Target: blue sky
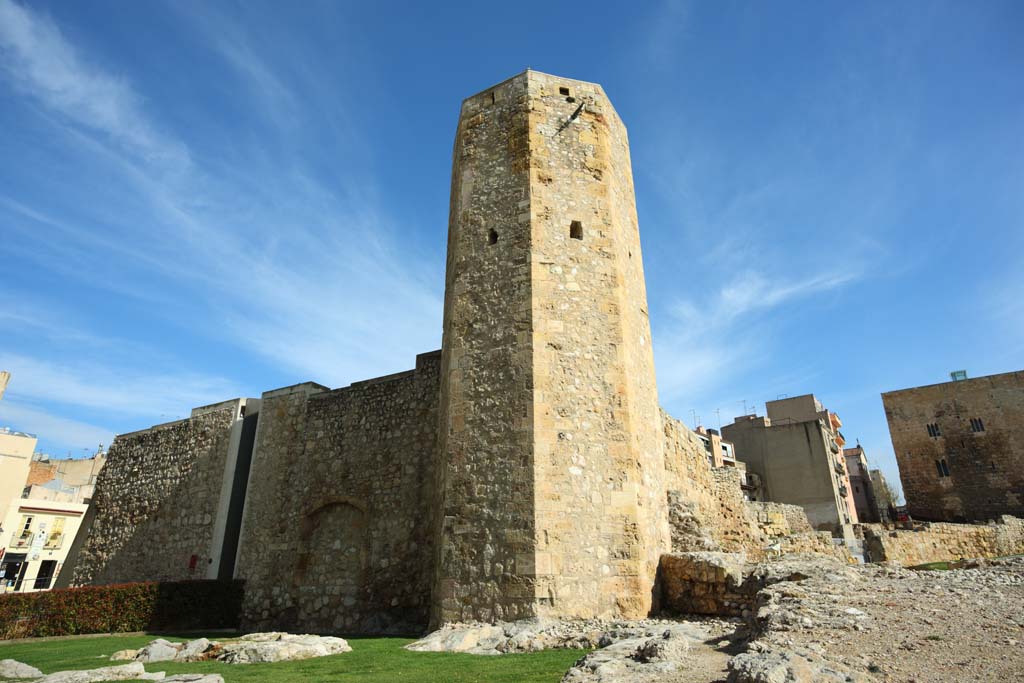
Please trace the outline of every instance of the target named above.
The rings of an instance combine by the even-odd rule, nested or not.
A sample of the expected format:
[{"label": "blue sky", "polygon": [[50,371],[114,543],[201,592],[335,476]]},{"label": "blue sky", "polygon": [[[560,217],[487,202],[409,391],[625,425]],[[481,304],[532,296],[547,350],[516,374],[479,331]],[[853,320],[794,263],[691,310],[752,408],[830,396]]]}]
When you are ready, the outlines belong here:
[{"label": "blue sky", "polygon": [[1024,368],[1024,5],[1018,2],[712,3],[486,3],[32,2],[0,0],[0,368],[13,371],[12,385],[0,406],[0,423],[39,434],[43,450],[79,455],[117,434],[189,414],[190,407],[308,380],[335,386],[412,367],[416,354],[439,346],[451,152],[460,99],[527,68],[602,83],[629,128],[661,399],[668,410],[692,425],[694,414],[713,427],[779,396],[814,392],[844,419],[846,438],[860,441],[892,480],[897,477],[879,392],[942,381],[956,368],[975,376]]}]

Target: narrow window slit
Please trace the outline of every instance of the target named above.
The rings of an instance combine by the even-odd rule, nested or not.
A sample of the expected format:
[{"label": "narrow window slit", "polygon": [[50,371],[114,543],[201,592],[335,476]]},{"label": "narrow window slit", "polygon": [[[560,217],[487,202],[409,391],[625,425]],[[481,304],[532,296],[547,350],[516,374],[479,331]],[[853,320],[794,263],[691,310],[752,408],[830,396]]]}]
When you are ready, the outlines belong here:
[{"label": "narrow window slit", "polygon": [[491,229],[488,234],[488,244],[493,245],[497,243],[498,239],[498,233],[493,229]]},{"label": "narrow window slit", "polygon": [[570,227],[570,238],[579,240],[583,240],[583,229],[582,225],[580,221],[572,221]]}]

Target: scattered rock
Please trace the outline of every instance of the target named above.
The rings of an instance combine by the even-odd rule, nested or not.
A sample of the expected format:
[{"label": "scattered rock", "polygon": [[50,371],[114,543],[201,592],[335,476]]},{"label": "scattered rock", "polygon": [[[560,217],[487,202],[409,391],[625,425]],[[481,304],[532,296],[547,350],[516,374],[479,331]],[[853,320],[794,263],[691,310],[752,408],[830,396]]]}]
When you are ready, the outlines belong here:
[{"label": "scattered rock", "polygon": [[134,661],[140,650],[134,649],[125,649],[117,651],[110,656],[110,660],[115,661]]},{"label": "scattered rock", "polygon": [[659,633],[624,639],[589,654],[577,661],[574,665],[562,678],[562,683],[644,683],[657,681],[676,680],[671,674],[693,667],[692,647],[712,651],[702,642],[708,639],[708,633],[695,624],[685,623],[675,623],[665,628]]},{"label": "scattered rock", "polygon": [[189,641],[182,646],[178,651],[175,659],[179,661],[198,661],[204,659],[203,655],[212,648],[213,643],[204,637],[198,639]]},{"label": "scattered rock", "polygon": [[162,680],[165,676],[164,672],[152,673],[146,673],[142,662],[133,662],[128,664],[80,671],[64,671],[51,674],[39,679],[35,683],[98,683],[102,681],[135,680]]},{"label": "scattered rock", "polygon": [[738,655],[729,662],[729,683],[855,683],[866,679],[844,670],[834,664],[826,662],[812,653],[800,653],[769,649],[760,651],[752,651]]},{"label": "scattered rock", "polygon": [[263,663],[306,659],[350,652],[351,648],[343,638],[309,635],[296,635],[285,633],[258,633],[244,636],[236,640],[218,643],[217,660],[229,663]]},{"label": "scattered rock", "polygon": [[179,643],[172,643],[163,639],[156,639],[139,650],[134,658],[135,661],[149,663],[176,660],[182,645]]},{"label": "scattered rock", "polygon": [[250,663],[288,661],[327,656],[351,651],[351,646],[342,638],[311,635],[298,635],[275,632],[249,634],[235,639],[218,642],[202,638],[182,643],[172,643],[162,639],[155,640],[138,651],[124,650],[114,653],[110,659],[132,659],[137,662],[156,662],[167,661],[190,662],[213,659],[230,663]]},{"label": "scattered rock", "polygon": [[223,677],[218,674],[180,674],[162,679],[164,683],[178,682],[187,683],[224,683]]},{"label": "scattered rock", "polygon": [[0,661],[0,678],[17,679],[34,678],[43,677],[42,672],[34,667],[25,664],[12,659],[4,659]]}]

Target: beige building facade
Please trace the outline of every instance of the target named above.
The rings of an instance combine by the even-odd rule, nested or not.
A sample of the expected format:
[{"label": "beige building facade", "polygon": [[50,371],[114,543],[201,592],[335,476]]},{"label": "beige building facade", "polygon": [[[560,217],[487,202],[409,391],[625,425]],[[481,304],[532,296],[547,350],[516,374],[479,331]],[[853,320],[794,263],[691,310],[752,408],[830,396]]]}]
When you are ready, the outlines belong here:
[{"label": "beige building facade", "polygon": [[15,499],[7,508],[3,523],[4,533],[0,541],[4,552],[0,558],[0,592],[30,592],[50,589],[64,565],[70,548],[88,508],[86,504],[73,502],[21,499]]},{"label": "beige building facade", "polygon": [[908,511],[913,518],[928,521],[984,521],[1003,515],[1024,516],[1024,370],[969,379],[965,379],[883,393],[882,398]]},{"label": "beige building facade", "polygon": [[831,531],[834,536],[849,540],[853,538],[852,525],[857,521],[855,507],[850,493],[842,447],[844,440],[838,428],[842,425],[837,414],[827,410],[812,394],[766,402],[767,417],[752,415],[739,417],[722,429],[722,436],[735,444],[737,458],[746,464],[749,470],[759,475],[766,501],[802,506],[815,529]]},{"label": "beige building facade", "polygon": [[882,521],[871,475],[865,451],[858,443],[855,447],[843,449],[843,456],[845,460],[850,490],[859,523],[876,523]]},{"label": "beige building facade", "polygon": [[[22,496],[31,467],[33,455],[38,440],[35,435],[15,431],[8,428],[0,428],[0,511],[6,512],[10,503]],[[4,525],[0,530],[0,534],[9,532]]]}]

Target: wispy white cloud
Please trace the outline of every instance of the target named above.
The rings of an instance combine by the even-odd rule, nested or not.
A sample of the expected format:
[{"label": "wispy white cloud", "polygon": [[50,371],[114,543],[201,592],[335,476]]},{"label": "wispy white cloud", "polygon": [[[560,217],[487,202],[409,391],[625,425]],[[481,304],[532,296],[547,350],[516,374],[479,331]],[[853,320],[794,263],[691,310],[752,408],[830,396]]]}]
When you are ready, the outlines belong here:
[{"label": "wispy white cloud", "polygon": [[10,389],[4,400],[12,403],[23,400],[105,411],[124,416],[167,416],[167,420],[186,415],[192,407],[238,396],[242,392],[231,382],[221,378],[204,376],[193,372],[170,373],[152,372],[89,363],[56,364],[28,356],[0,352],[0,366],[13,374]]},{"label": "wispy white cloud", "polygon": [[148,160],[177,166],[188,163],[187,147],[161,136],[144,116],[139,97],[123,79],[84,62],[71,44],[65,39],[56,25],[46,16],[10,0],[0,0],[0,65],[14,84],[50,109],[59,113],[77,125],[104,133],[117,143]]},{"label": "wispy white cloud", "polygon": [[[189,328],[210,338],[261,355],[302,378],[338,385],[411,366],[414,354],[435,348],[440,339],[442,264],[424,265],[395,236],[400,232],[377,202],[373,179],[357,155],[326,184],[287,140],[238,150],[234,165],[189,154],[186,142],[158,131],[130,82],[96,66],[71,45],[49,18],[25,6],[0,0],[0,46],[10,57],[4,69],[9,80],[59,118],[68,144],[108,179],[115,179],[133,200],[111,213],[103,202],[75,207],[91,226],[79,229],[76,221],[52,215],[22,198],[0,198],[0,207],[60,232],[58,266],[86,262],[90,255],[102,250],[109,261],[101,274],[78,268],[69,275],[132,297],[157,301],[175,296],[169,317],[187,312]],[[236,24],[227,33],[201,32],[249,87],[256,109],[269,107],[268,96],[284,116],[296,97]],[[178,377],[126,376],[131,371],[107,370],[107,375],[128,394],[153,382],[168,392],[160,412],[180,412],[182,405],[209,402],[208,390],[231,394],[231,387],[189,376],[186,384],[200,389],[190,393],[172,390]],[[64,373],[22,360],[32,381],[49,382],[77,395],[83,387]],[[99,392],[90,404],[128,411],[134,402],[112,393]],[[168,160],[177,160],[176,172],[168,175]],[[275,127],[267,135],[288,135]]]},{"label": "wispy white cloud", "polygon": [[9,425],[16,425],[19,430],[46,438],[46,442],[71,452],[74,456],[83,455],[83,448],[91,451],[101,444],[108,446],[112,441],[114,434],[112,430],[99,426],[57,416],[45,410],[22,403],[10,401],[6,397],[0,404],[0,424]]},{"label": "wispy white cloud", "polygon": [[727,279],[708,300],[700,302],[681,298],[668,307],[669,323],[655,331],[659,392],[663,401],[669,403],[704,395],[711,390],[721,391],[732,376],[764,362],[771,354],[772,338],[768,327],[761,322],[760,314],[772,311],[776,323],[783,318],[780,312],[786,305],[827,293],[854,282],[861,274],[858,269],[819,273],[796,279],[772,278],[760,272],[747,270]]}]

